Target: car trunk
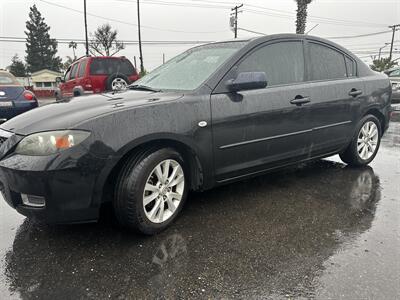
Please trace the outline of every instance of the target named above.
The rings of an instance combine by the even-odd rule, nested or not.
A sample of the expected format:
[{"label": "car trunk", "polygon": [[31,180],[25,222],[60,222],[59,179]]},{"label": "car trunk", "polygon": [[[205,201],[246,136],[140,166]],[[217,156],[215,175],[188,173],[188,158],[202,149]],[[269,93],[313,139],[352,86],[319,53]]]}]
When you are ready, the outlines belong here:
[{"label": "car trunk", "polygon": [[1,86],[0,84],[0,100],[1,102],[15,100],[23,93],[24,89],[22,86]]}]

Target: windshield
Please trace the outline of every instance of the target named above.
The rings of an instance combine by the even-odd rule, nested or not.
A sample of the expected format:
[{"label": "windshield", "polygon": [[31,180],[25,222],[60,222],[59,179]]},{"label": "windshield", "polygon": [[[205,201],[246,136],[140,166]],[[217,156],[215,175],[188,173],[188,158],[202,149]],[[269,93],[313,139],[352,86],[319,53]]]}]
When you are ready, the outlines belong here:
[{"label": "windshield", "polygon": [[209,44],[191,49],[181,54],[170,60],[134,83],[135,86],[140,85],[149,87],[153,89],[162,90],[193,90],[197,88],[229,58],[239,49],[244,46],[245,42],[227,42],[225,43]]}]

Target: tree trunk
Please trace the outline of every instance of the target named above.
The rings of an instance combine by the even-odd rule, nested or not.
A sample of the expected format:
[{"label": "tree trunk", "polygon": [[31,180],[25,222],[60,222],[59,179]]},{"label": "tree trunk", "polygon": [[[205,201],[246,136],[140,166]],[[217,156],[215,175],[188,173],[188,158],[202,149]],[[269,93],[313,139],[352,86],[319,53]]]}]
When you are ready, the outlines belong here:
[{"label": "tree trunk", "polygon": [[298,8],[297,9],[296,29],[296,33],[299,34],[304,34],[306,26],[307,14],[307,7],[309,2],[306,0],[298,0],[297,3]]}]

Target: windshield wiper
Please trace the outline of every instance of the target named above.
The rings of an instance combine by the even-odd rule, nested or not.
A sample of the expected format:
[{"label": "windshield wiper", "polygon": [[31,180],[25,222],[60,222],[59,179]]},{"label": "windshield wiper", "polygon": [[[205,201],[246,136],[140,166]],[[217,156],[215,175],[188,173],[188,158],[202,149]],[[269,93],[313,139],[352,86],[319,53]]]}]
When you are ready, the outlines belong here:
[{"label": "windshield wiper", "polygon": [[142,90],[156,92],[161,92],[161,90],[152,88],[152,87],[147,86],[143,85],[135,84],[137,85],[132,85],[128,86],[129,89],[138,90]]}]

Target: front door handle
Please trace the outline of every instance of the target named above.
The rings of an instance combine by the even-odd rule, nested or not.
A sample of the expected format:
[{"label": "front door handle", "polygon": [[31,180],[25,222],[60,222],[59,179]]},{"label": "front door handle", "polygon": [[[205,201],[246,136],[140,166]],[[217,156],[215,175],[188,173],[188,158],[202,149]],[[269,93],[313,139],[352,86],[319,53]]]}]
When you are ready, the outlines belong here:
[{"label": "front door handle", "polygon": [[350,95],[348,96],[356,97],[362,94],[362,91],[360,90],[358,90],[354,88],[348,93]]},{"label": "front door handle", "polygon": [[290,103],[295,105],[300,106],[304,104],[311,102],[310,97],[306,97],[300,96],[299,95],[294,98],[296,99],[291,100]]}]

